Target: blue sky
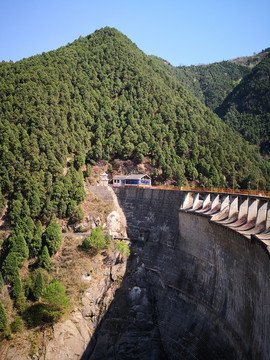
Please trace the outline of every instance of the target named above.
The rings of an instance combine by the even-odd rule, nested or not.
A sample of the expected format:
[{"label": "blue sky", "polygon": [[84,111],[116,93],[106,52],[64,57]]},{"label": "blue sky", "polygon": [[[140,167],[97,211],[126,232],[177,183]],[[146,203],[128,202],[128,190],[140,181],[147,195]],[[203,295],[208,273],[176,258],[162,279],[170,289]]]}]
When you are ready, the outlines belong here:
[{"label": "blue sky", "polygon": [[23,58],[58,48],[76,39],[80,36],[85,36],[104,26],[114,27],[125,34],[142,50],[148,55],[152,54],[162,57],[175,66],[215,62],[254,54],[270,46],[270,0],[264,0],[173,0],[81,0],[0,0],[0,61],[19,60]]}]

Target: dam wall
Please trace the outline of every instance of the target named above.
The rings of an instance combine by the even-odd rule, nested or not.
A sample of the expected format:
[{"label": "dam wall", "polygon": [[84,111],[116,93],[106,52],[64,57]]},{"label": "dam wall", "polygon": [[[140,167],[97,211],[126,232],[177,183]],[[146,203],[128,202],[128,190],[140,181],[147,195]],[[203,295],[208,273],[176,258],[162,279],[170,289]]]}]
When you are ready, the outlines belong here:
[{"label": "dam wall", "polygon": [[[166,359],[229,359],[270,359],[270,353],[270,300],[270,264],[269,253],[254,236],[250,238],[220,222],[213,222],[210,216],[193,210],[205,207],[210,198],[204,197],[201,201],[200,196],[194,196],[192,201],[192,212],[182,208],[187,202],[187,194],[180,191],[132,188],[117,188],[115,192],[126,217],[128,235],[131,239],[133,250],[139,256],[147,274],[146,283],[153,296],[153,307],[155,311],[155,317]],[[234,199],[231,198],[230,217],[234,212]],[[222,211],[227,207],[225,200],[217,210]],[[244,201],[239,201],[238,212],[243,210]],[[214,209],[217,202],[213,200],[210,209]]]}]

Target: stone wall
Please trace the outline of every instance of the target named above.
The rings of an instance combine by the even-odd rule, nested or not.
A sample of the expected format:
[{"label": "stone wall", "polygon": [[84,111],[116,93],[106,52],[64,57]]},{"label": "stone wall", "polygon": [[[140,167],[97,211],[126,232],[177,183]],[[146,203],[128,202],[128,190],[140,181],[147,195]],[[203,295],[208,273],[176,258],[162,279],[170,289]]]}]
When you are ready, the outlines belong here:
[{"label": "stone wall", "polygon": [[132,240],[133,247],[144,265],[147,285],[154,300],[152,300],[165,358],[171,359],[270,359],[270,316],[269,309],[270,287],[270,265],[268,253],[256,242],[224,226],[209,222],[209,218],[179,210],[182,200],[182,193],[177,191],[130,188],[119,188],[115,190],[127,220],[128,234]]}]

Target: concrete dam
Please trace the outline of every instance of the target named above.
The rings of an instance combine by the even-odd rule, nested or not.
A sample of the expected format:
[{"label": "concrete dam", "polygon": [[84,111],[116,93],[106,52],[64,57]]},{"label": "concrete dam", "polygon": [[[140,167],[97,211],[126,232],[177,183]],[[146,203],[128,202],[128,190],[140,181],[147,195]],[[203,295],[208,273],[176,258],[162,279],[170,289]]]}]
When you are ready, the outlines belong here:
[{"label": "concrete dam", "polygon": [[134,256],[129,260],[130,264],[123,281],[123,285],[97,329],[83,359],[196,359],[201,360],[220,359],[270,359],[270,260],[268,251],[270,215],[268,198],[217,194],[120,187],[115,190],[120,205],[126,217],[128,232]]}]

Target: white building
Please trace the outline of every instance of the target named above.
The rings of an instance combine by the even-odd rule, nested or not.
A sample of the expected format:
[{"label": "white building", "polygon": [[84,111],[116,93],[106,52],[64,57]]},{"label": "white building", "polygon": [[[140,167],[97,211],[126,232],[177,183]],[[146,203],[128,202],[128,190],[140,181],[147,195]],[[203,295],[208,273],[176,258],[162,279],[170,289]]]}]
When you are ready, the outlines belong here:
[{"label": "white building", "polygon": [[124,176],[126,175],[117,175],[113,176],[113,186],[151,186],[151,178],[146,174],[131,174],[131,175]]}]

